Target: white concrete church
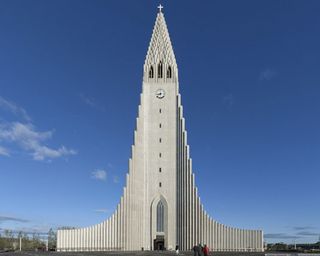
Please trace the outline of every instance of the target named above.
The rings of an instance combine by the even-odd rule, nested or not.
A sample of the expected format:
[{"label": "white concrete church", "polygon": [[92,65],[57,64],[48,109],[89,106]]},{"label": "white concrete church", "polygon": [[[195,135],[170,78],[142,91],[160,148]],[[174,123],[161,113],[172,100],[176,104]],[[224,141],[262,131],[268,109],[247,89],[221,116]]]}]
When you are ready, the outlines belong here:
[{"label": "white concrete church", "polygon": [[174,249],[178,245],[181,250],[190,250],[196,243],[207,244],[212,251],[263,251],[263,232],[259,230],[246,230],[227,226],[211,218],[204,209],[200,199],[194,176],[183,115],[183,109],[179,92],[178,68],[163,13],[160,5],[144,65],[142,90],[134,134],[134,143],[132,147],[132,155],[129,161],[129,171],[126,177],[126,185],[119,203],[115,211],[110,218],[99,224],[83,228],[64,230],[57,230],[57,251],[75,251],[142,250]]}]

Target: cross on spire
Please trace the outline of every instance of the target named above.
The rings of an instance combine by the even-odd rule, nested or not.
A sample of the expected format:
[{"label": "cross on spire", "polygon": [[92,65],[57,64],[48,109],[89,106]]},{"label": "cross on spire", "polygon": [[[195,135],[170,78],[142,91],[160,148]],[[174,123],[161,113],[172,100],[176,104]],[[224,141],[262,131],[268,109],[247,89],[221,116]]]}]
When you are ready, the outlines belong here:
[{"label": "cross on spire", "polygon": [[160,3],[158,7],[160,13],[161,12],[162,12],[163,7]]}]

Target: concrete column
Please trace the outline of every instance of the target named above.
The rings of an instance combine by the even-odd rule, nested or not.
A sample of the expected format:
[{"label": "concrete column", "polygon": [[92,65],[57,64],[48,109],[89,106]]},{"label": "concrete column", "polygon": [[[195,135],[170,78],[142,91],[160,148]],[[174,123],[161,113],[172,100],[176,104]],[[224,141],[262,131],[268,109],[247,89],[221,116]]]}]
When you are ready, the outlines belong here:
[{"label": "concrete column", "polygon": [[248,230],[245,230],[245,240],[246,238],[245,242],[246,240],[245,247],[246,251],[248,251],[249,245],[249,234]]},{"label": "concrete column", "polygon": [[188,223],[189,229],[188,248],[186,249],[190,250],[192,248],[193,240],[193,220],[192,222],[193,216],[193,211],[192,200],[193,196],[192,177],[192,159],[190,159],[189,164],[188,171],[189,187],[188,189],[189,211]]},{"label": "concrete column", "polygon": [[230,238],[230,227],[226,227],[226,250],[229,251],[230,251],[230,241],[231,243]]},{"label": "concrete column", "polygon": [[105,222],[104,220],[101,224],[101,232],[100,230],[101,238],[101,251],[104,251],[105,245]]},{"label": "concrete column", "polygon": [[72,251],[75,251],[76,247],[77,235],[76,231],[78,230],[74,229],[70,232],[72,233]]},{"label": "concrete column", "polygon": [[223,224],[220,224],[220,251],[223,251],[224,247],[224,229]]},{"label": "concrete column", "polygon": [[239,239],[238,228],[235,228],[235,250],[238,251],[239,251]]},{"label": "concrete column", "polygon": [[219,223],[217,223],[218,229],[217,244],[217,248],[219,252],[221,249],[221,239],[222,241],[221,234],[221,224]]},{"label": "concrete column", "polygon": [[226,228],[224,224],[222,224],[222,248],[220,248],[224,251],[226,251]]},{"label": "concrete column", "polygon": [[85,242],[84,247],[85,245],[85,251],[87,251],[89,246],[89,237],[88,228],[85,228],[84,231]]},{"label": "concrete column", "polygon": [[211,223],[210,236],[211,234],[210,239],[210,250],[213,250],[214,242],[214,221],[211,217]]},{"label": "concrete column", "polygon": [[61,230],[58,229],[57,233],[57,237],[59,237],[59,243],[57,245],[57,251],[59,251],[60,253],[62,246],[63,241],[62,243],[63,240],[62,239],[62,234]]},{"label": "concrete column", "polygon": [[[120,203],[118,205],[118,244],[117,242],[118,246],[118,250],[122,250],[121,239],[122,232],[121,231],[122,218],[121,213],[121,200],[120,198]],[[142,239],[142,233],[141,231],[140,234],[140,242],[144,241]],[[142,232],[143,225],[143,224],[142,222],[140,226],[140,228]],[[143,210],[141,207],[140,211],[142,214],[142,210]],[[142,215],[140,218],[140,222],[142,219]]]},{"label": "concrete column", "polygon": [[112,249],[114,252],[116,245],[116,225],[115,221],[116,219],[116,215],[115,212],[112,216]]},{"label": "concrete column", "polygon": [[233,227],[230,227],[230,251],[233,251],[234,250],[234,246],[233,231]]},{"label": "concrete column", "polygon": [[61,232],[61,251],[63,251],[65,247],[65,242],[66,240],[64,230],[59,231]]},{"label": "concrete column", "polygon": [[61,230],[57,230],[57,239],[58,237],[57,246],[57,251],[61,251],[62,245],[62,234]]},{"label": "concrete column", "polygon": [[95,226],[92,226],[91,229],[91,251],[94,251],[95,249],[96,237]]},{"label": "concrete column", "polygon": [[[122,196],[120,200],[120,217],[121,215],[120,220],[120,244],[121,250],[124,250],[124,197]],[[144,236],[143,237],[143,241],[145,241]]]},{"label": "concrete column", "polygon": [[244,251],[247,251],[247,230],[244,230],[244,247],[243,245]]},{"label": "concrete column", "polygon": [[74,236],[73,243],[73,251],[77,251],[78,243],[78,229],[74,229],[73,232],[73,238]]},{"label": "concrete column", "polygon": [[110,236],[110,216],[107,220],[106,225],[106,250],[109,250],[110,246],[110,239],[111,241]]},{"label": "concrete column", "polygon": [[241,229],[237,228],[237,251],[240,251],[240,246],[241,248],[240,242],[241,244],[240,234],[240,230]]},{"label": "concrete column", "polygon": [[101,251],[104,251],[105,249],[105,222],[104,220],[101,224]]},{"label": "concrete column", "polygon": [[69,251],[70,249],[70,230],[66,229],[66,250]]},{"label": "concrete column", "polygon": [[93,240],[92,238],[93,244],[93,251],[96,251],[98,247],[98,239],[99,241],[98,236],[98,225],[94,225],[93,228]]},{"label": "concrete column", "polygon": [[194,189],[195,191],[195,219],[194,217],[195,225],[195,236],[194,245],[199,243],[199,224],[198,226],[199,221],[198,206],[198,197],[197,188],[196,185]]},{"label": "concrete column", "polygon": [[[114,216],[114,250],[117,250],[117,238],[118,234],[117,225],[117,211],[116,209]],[[137,232],[135,238],[137,242],[137,237],[139,234],[138,229],[137,227],[136,232]],[[139,220],[138,216],[136,214],[136,222],[140,221]],[[138,225],[135,226],[138,227]]]},{"label": "concrete column", "polygon": [[67,250],[68,242],[67,230],[63,230],[64,232],[63,231],[64,235],[64,251],[66,251]]},{"label": "concrete column", "polygon": [[241,251],[244,251],[245,249],[245,236],[244,235],[245,233],[243,229],[241,229]]},{"label": "concrete column", "polygon": [[74,242],[74,231],[75,230],[71,229],[69,231],[69,251],[72,251],[73,250]]},{"label": "concrete column", "polygon": [[96,232],[96,226],[98,225],[93,225],[92,228],[92,233],[91,244],[92,242],[91,247],[92,245],[91,251],[95,251],[97,246],[96,247],[97,243]]},{"label": "concrete column", "polygon": [[224,250],[227,251],[228,251],[228,227],[224,225]]},{"label": "concrete column", "polygon": [[238,229],[234,228],[233,229],[233,250],[236,251],[237,251],[236,244],[236,230]]},{"label": "concrete column", "polygon": [[88,228],[88,251],[92,251],[92,226]]},{"label": "concrete column", "polygon": [[196,242],[196,223],[195,225],[196,217],[196,208],[195,206],[196,202],[195,197],[196,199],[195,186],[195,177],[193,172],[192,174],[192,238],[191,247],[192,249]]},{"label": "concrete column", "polygon": [[220,230],[220,251],[223,251],[224,249],[224,226],[223,224],[219,224],[221,225]]},{"label": "concrete column", "polygon": [[229,229],[231,229],[227,226],[225,226],[225,250],[228,251],[229,251],[230,247],[229,232],[230,234]]},{"label": "concrete column", "polygon": [[207,245],[211,247],[211,219],[209,215],[207,215]]},{"label": "concrete column", "polygon": [[229,227],[229,241],[230,239],[229,244],[229,251],[233,251],[233,228],[231,227]]},{"label": "concrete column", "polygon": [[82,238],[81,251],[85,251],[86,243],[85,245],[86,241],[86,237],[85,228],[82,228]]},{"label": "concrete column", "polygon": [[109,219],[105,220],[105,230],[104,228],[105,237],[104,250],[106,251],[108,247],[108,220]]},{"label": "concrete column", "polygon": [[82,250],[83,246],[83,228],[80,228],[79,231],[79,251],[83,251],[83,248]]},{"label": "concrete column", "polygon": [[101,251],[102,243],[102,223],[99,223],[97,227],[97,240],[98,238],[97,249],[99,251]]},{"label": "concrete column", "polygon": [[217,247],[217,225],[216,225],[217,223],[214,219],[213,222],[213,234],[212,249],[210,250],[215,251],[216,251]]}]

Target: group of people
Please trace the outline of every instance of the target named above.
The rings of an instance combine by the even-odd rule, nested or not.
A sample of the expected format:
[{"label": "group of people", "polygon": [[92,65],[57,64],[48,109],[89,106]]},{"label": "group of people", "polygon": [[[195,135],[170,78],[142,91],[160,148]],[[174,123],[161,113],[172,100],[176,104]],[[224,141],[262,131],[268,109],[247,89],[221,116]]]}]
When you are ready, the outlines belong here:
[{"label": "group of people", "polygon": [[203,247],[200,243],[199,245],[195,245],[193,248],[194,256],[208,256],[209,254],[209,249],[207,245],[205,244]]},{"label": "group of people", "polygon": [[[209,254],[209,249],[207,245],[205,244],[203,247],[200,243],[199,245],[195,245],[192,249],[194,253],[194,256],[208,256]],[[177,256],[179,253],[179,246],[177,245],[175,249]]]}]

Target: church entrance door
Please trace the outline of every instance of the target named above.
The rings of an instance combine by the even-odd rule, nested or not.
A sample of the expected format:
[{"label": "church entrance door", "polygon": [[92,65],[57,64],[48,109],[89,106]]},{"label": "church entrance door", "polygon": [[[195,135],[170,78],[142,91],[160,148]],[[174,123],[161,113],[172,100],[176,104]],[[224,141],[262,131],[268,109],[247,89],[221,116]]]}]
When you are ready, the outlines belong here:
[{"label": "church entrance door", "polygon": [[158,235],[157,235],[155,240],[154,238],[154,250],[165,250],[164,243],[164,236],[160,236]]}]

